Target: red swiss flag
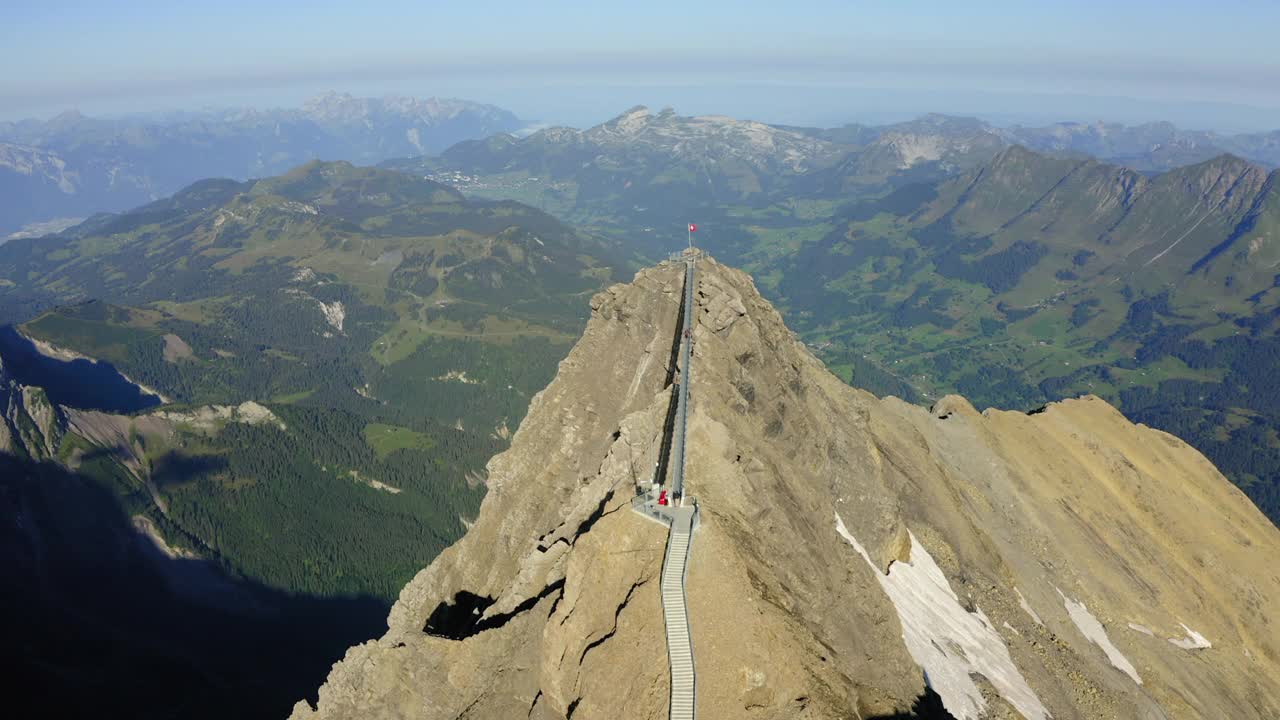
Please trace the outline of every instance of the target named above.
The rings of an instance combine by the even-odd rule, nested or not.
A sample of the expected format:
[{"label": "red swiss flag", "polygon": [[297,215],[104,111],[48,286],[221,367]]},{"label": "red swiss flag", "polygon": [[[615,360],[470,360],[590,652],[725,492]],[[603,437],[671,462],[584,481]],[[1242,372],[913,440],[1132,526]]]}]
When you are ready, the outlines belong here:
[{"label": "red swiss flag", "polygon": [[697,228],[696,224],[692,223],[689,223],[688,228],[689,233],[696,232]]}]

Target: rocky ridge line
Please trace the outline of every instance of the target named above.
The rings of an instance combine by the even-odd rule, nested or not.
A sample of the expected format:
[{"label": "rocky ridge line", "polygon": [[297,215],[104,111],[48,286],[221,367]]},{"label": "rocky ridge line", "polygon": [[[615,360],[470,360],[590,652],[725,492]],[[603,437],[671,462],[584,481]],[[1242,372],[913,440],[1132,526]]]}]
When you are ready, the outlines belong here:
[{"label": "rocky ridge line", "polygon": [[[709,260],[699,263],[687,482],[704,510],[689,566],[688,604],[699,671],[698,714],[704,718],[872,718],[907,711],[924,690],[924,676],[955,679],[934,686],[955,717],[1147,718],[1280,716],[1280,634],[1270,620],[1280,612],[1279,531],[1196,451],[1170,435],[1136,425],[1093,396],[1054,404],[1034,414],[975,409],[960,397],[947,397],[929,410],[847,387],[797,341],[745,274]],[[473,529],[407,585],[390,615],[387,635],[351,649],[320,690],[318,706],[298,703],[293,717],[549,718],[664,717],[668,683],[657,584],[665,533],[624,507],[654,466],[669,396],[666,379],[680,286],[680,267],[664,263],[594,297],[589,327],[550,386],[536,397],[509,449],[490,462],[491,489]],[[947,613],[922,611],[922,597],[950,598]]]}]

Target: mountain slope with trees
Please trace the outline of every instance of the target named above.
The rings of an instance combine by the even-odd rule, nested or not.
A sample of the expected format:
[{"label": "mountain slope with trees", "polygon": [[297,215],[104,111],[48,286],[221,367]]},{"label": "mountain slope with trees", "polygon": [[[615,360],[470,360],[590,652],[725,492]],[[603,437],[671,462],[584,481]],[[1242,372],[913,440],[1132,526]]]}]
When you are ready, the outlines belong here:
[{"label": "mountain slope with trees", "polygon": [[[484,462],[501,447],[584,323],[590,295],[616,276],[615,249],[572,231],[548,215],[513,202],[474,201],[431,181],[340,163],[311,163],[283,176],[245,183],[219,179],[196,184],[170,198],[121,215],[101,216],[57,236],[15,241],[0,247],[0,302],[5,322],[17,324],[0,346],[25,385],[45,386],[55,402],[77,404],[94,388],[67,389],[69,373],[46,369],[47,354],[101,360],[164,399],[172,431],[142,440],[138,464],[114,484],[122,497],[136,497],[175,542],[193,544],[232,573],[284,590],[322,596],[365,594],[387,601],[417,566],[460,536],[483,494]],[[205,422],[211,407],[238,407],[246,402],[265,407],[280,423]],[[54,453],[75,453],[59,440]],[[369,542],[374,527],[387,542]]]}]

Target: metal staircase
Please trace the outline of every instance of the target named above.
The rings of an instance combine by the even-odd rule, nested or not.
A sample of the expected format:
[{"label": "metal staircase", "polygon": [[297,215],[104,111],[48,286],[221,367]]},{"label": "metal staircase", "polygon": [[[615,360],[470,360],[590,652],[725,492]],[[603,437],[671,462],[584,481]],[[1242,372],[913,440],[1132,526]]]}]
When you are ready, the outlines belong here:
[{"label": "metal staircase", "polygon": [[684,512],[672,520],[661,584],[661,594],[665,621],[671,684],[669,714],[670,720],[693,720],[695,712],[695,673],[685,594],[685,580],[693,517],[692,512]]}]

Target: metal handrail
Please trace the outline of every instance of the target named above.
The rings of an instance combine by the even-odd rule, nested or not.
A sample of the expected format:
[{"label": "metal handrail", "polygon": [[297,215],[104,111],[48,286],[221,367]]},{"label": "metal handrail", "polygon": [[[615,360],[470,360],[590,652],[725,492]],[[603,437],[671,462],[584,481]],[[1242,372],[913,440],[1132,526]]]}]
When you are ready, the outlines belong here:
[{"label": "metal handrail", "polygon": [[687,592],[688,556],[691,550],[693,529],[696,522],[697,510],[695,501],[695,510],[690,518],[688,527],[689,541],[685,552],[686,556],[683,569],[681,584],[682,602],[685,608],[685,629],[689,647],[689,660],[692,673],[692,695],[691,718],[696,719],[696,692],[697,678],[695,655],[693,647],[692,634],[689,618]]},{"label": "metal handrail", "polygon": [[[673,659],[671,650],[669,633],[665,633],[667,642],[668,657],[669,699],[668,706],[669,710],[668,715],[670,717],[671,709],[674,704],[674,692],[675,688]],[[665,548],[664,559],[659,582],[659,590],[660,602],[662,602],[662,580],[665,579],[667,566],[670,561],[671,549],[671,540],[673,532],[669,532],[668,541]],[[666,625],[666,614],[664,608],[664,632]],[[674,531],[674,523],[670,523],[669,527]]]},{"label": "metal handrail", "polygon": [[680,361],[681,378],[677,388],[678,395],[675,441],[673,445],[675,452],[672,474],[672,492],[683,502],[683,484],[689,389],[691,378],[692,313],[694,276],[694,261],[690,258],[686,263],[682,326]]},{"label": "metal handrail", "polygon": [[[632,510],[668,527],[668,540],[665,548],[659,583],[668,646],[669,714],[674,709],[675,685],[671,628],[666,626],[668,610],[663,584],[672,556],[672,546],[677,531],[684,531],[687,537],[680,577],[680,601],[684,619],[684,631],[689,651],[688,658],[691,674],[691,714],[696,716],[696,676],[687,592],[688,560],[691,549],[693,531],[699,521],[699,509],[696,497],[685,498],[683,488],[691,360],[694,269],[700,253],[694,249],[671,255],[671,260],[683,261],[686,266],[684,295],[678,328],[680,345],[680,381],[674,389],[677,394],[675,398],[676,416],[672,420],[670,428],[664,428],[664,440],[671,466],[671,488],[673,500],[680,502],[678,506],[664,508],[657,506],[651,489],[637,488],[637,495],[631,500]],[[687,527],[678,526],[680,520],[687,522]],[[691,504],[693,510],[678,510]]]}]

